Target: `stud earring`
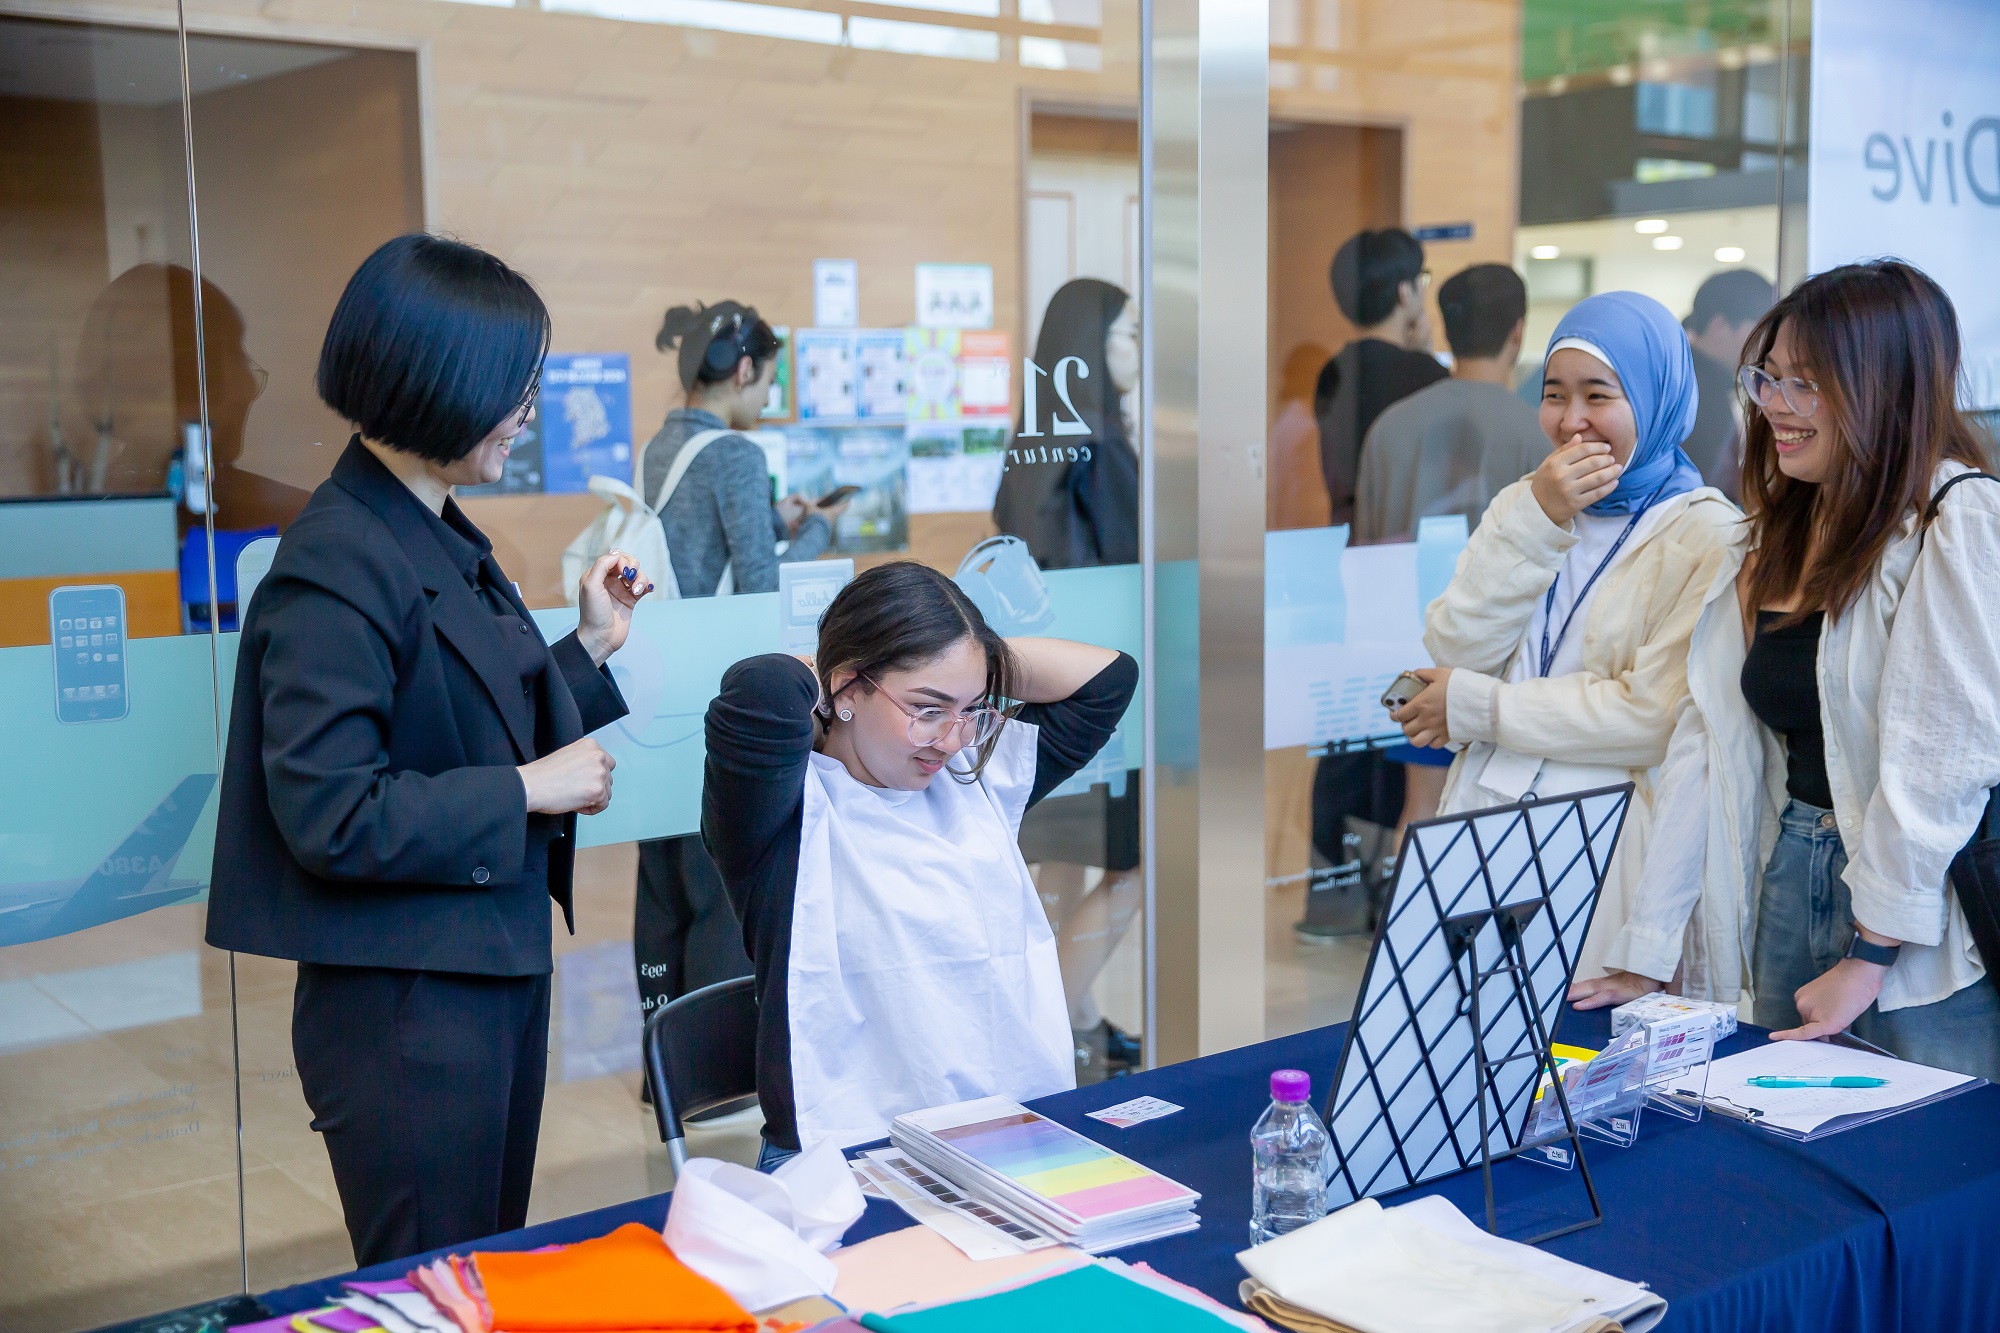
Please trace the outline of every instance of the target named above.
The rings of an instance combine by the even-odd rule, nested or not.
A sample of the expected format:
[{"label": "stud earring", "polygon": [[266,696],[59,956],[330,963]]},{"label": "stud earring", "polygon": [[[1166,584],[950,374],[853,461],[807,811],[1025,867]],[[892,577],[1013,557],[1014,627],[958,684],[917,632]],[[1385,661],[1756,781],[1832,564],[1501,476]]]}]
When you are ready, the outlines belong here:
[{"label": "stud earring", "polygon": [[851,721],[853,716],[852,711],[848,709],[841,709],[838,714],[841,721]]}]

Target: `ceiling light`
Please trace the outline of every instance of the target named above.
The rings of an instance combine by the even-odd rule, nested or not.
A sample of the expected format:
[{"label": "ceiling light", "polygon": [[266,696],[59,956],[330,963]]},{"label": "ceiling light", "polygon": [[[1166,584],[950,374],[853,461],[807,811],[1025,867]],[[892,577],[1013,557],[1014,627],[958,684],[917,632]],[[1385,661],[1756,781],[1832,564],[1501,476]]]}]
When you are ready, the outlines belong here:
[{"label": "ceiling light", "polygon": [[1662,235],[1654,237],[1652,244],[1654,249],[1664,251],[1671,251],[1681,249],[1685,241],[1682,237],[1671,235]]},{"label": "ceiling light", "polygon": [[1530,257],[1537,260],[1552,260],[1560,257],[1561,252],[1559,246],[1548,244],[1533,246],[1530,250]]},{"label": "ceiling light", "polygon": [[1666,232],[1669,224],[1665,219],[1650,218],[1637,220],[1634,225],[1634,229],[1638,234],[1652,235]]},{"label": "ceiling light", "polygon": [[1716,261],[1727,264],[1741,263],[1745,258],[1747,253],[1743,248],[1734,246],[1725,246],[1714,250],[1714,257]]}]

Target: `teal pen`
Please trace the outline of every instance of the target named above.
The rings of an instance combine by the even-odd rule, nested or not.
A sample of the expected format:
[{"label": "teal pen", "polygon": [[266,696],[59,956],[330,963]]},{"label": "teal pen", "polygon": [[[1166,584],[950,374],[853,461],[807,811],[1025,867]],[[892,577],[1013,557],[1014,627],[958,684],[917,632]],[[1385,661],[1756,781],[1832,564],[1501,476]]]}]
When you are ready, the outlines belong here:
[{"label": "teal pen", "polygon": [[1825,1087],[1838,1088],[1873,1088],[1887,1086],[1888,1080],[1884,1078],[1864,1076],[1805,1077],[1758,1076],[1747,1079],[1747,1085],[1765,1089],[1788,1089]]}]

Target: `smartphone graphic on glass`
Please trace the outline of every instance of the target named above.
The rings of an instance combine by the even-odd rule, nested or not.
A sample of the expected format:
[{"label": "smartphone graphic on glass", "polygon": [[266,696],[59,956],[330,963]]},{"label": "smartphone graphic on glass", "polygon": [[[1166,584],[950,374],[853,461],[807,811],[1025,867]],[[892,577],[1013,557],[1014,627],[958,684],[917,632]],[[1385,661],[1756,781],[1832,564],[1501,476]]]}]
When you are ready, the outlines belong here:
[{"label": "smartphone graphic on glass", "polygon": [[80,723],[119,720],[129,713],[126,601],[123,589],[117,585],[63,586],[52,590],[49,599],[56,709],[59,722]]}]

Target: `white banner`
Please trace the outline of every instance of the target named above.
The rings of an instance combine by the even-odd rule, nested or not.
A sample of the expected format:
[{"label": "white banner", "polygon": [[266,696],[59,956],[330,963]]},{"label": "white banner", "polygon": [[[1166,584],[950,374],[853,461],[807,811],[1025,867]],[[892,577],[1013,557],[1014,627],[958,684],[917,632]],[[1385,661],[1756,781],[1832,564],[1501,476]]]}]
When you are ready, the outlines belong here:
[{"label": "white banner", "polygon": [[2000,408],[2000,289],[1995,264],[2000,245],[2000,4],[1985,0],[1815,0],[1813,7],[1807,265],[1813,273],[1860,259],[1894,255],[1921,267],[1944,287],[1957,307],[1964,343],[1968,406]]}]

